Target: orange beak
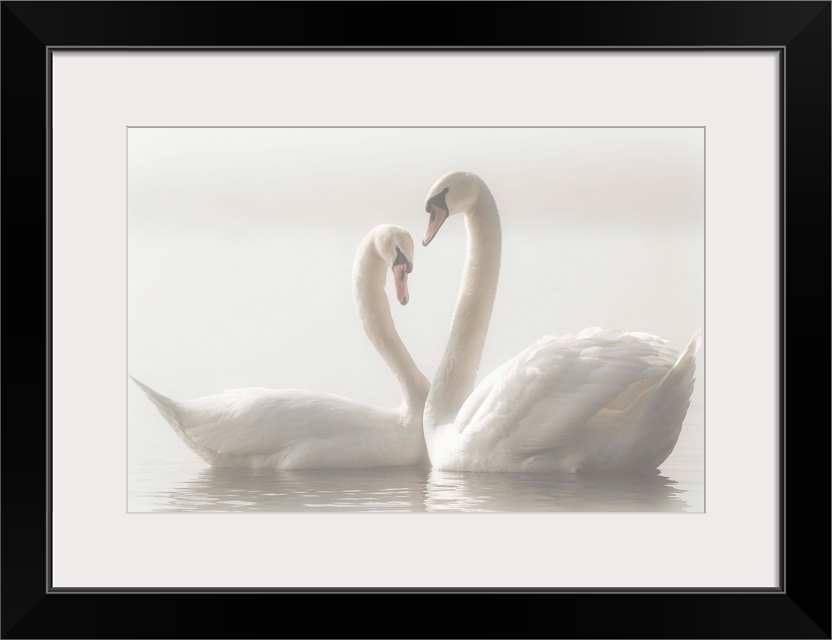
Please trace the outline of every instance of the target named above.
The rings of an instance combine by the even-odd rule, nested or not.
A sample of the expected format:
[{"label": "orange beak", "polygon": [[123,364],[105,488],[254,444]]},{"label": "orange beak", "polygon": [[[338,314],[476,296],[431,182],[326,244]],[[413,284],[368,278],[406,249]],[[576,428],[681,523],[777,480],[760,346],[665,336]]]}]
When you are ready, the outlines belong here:
[{"label": "orange beak", "polygon": [[400,264],[392,267],[393,274],[397,298],[400,304],[405,305],[409,302],[409,296],[407,282],[408,277],[406,264]]},{"label": "orange beak", "polygon": [[427,246],[432,240],[442,225],[449,216],[448,210],[437,204],[429,204],[427,209],[430,214],[429,224],[424,238],[422,242],[423,246]]}]

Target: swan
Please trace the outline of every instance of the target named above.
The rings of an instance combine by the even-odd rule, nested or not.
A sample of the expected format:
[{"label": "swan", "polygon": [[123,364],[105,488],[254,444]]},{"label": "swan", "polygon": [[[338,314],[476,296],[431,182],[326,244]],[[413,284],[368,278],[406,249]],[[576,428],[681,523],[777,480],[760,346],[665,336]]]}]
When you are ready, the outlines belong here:
[{"label": "swan", "polygon": [[568,336],[544,336],[496,369],[474,388],[497,287],[501,248],[501,226],[496,202],[485,182],[474,173],[454,172],[442,176],[430,189],[424,207],[431,216],[422,245],[427,246],[450,215],[464,212],[467,236],[467,251],[462,281],[444,354],[431,384],[424,412],[424,434],[432,468],[451,471],[524,472],[628,471],[657,468],[674,449],[690,402],[694,382],[695,356],[702,339],[698,330],[681,355],[666,346],[667,341],[646,333],[632,333],[591,328]]},{"label": "swan", "polygon": [[384,289],[387,269],[392,269],[398,301],[404,305],[409,301],[407,282],[413,263],[413,240],[405,229],[392,225],[381,225],[372,229],[360,243],[353,265],[353,295],[365,333],[392,371],[401,388],[402,402],[399,408],[385,408],[326,393],[294,389],[244,388],[187,401],[173,401],[133,378],[161,414],[190,448],[212,466],[284,470],[309,469],[362,468],[427,464],[427,458],[422,429],[423,408],[429,387],[429,380],[420,372],[396,331]]}]

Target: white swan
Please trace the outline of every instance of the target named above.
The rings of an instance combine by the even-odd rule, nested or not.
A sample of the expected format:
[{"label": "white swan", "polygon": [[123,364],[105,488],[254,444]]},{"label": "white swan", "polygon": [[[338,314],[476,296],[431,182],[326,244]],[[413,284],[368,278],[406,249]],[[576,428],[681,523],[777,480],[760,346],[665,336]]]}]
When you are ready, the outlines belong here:
[{"label": "white swan", "polygon": [[353,266],[353,294],[365,332],[398,381],[401,388],[402,404],[398,409],[385,408],[330,394],[296,389],[273,390],[260,388],[240,389],[187,401],[173,401],[134,379],[177,433],[200,457],[213,466],[285,469],[360,468],[411,465],[427,462],[422,426],[422,413],[430,383],[418,369],[396,331],[384,289],[387,269],[392,268],[398,301],[402,304],[408,303],[407,274],[412,270],[413,240],[405,229],[391,225],[381,225],[370,231],[360,244]]},{"label": "white swan", "polygon": [[449,215],[464,212],[467,232],[467,252],[461,287],[446,348],[427,398],[424,421],[425,438],[432,467],[442,470],[534,472],[571,472],[583,469],[619,470],[656,469],[674,449],[689,405],[694,381],[695,355],[700,343],[699,331],[680,357],[657,337],[648,334],[588,329],[576,335],[543,337],[490,374],[473,389],[495,297],[500,265],[501,239],[500,219],[494,198],[483,180],[472,173],[454,172],[441,177],[429,191],[425,207],[430,219],[423,245],[427,246]]}]

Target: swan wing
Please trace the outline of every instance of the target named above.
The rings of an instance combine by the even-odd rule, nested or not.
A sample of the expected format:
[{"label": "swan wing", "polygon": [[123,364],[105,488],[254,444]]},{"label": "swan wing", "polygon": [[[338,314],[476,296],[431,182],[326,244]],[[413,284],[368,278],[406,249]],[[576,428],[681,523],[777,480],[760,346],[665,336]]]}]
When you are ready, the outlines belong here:
[{"label": "swan wing", "polygon": [[386,466],[393,464],[408,464],[421,451],[412,443],[422,436],[418,426],[409,429],[399,411],[372,406],[335,395],[295,389],[274,390],[259,388],[239,389],[187,401],[174,401],[136,381],[181,438],[201,457],[212,465],[287,468]]},{"label": "swan wing", "polygon": [[588,455],[584,465],[589,468],[612,469],[658,468],[672,452],[679,437],[690,403],[695,380],[696,356],[701,344],[701,334],[698,330],[678,359],[660,380],[646,388],[635,385],[618,399],[597,412],[583,428],[587,441],[595,444],[593,448],[587,447]]},{"label": "swan wing", "polygon": [[465,454],[483,462],[487,468],[534,467],[538,458],[558,458],[567,468],[574,464],[570,451],[583,438],[582,429],[596,413],[608,406],[629,405],[627,394],[640,398],[670,371],[676,360],[676,352],[664,346],[666,341],[648,334],[609,331],[593,328],[580,333],[558,337],[546,335],[493,372],[475,389],[458,414],[456,425],[461,434]]},{"label": "swan wing", "polygon": [[184,432],[197,443],[223,453],[240,454],[254,454],[284,448],[304,438],[324,439],[338,434],[351,414],[337,396],[298,390],[273,390],[258,388],[245,388],[177,403],[177,412]]}]

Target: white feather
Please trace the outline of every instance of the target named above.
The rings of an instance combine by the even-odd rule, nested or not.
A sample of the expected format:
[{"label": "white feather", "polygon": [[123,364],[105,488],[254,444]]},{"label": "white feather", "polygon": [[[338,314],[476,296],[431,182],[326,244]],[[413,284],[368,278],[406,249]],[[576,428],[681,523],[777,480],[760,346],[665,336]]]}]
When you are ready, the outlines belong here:
[{"label": "white feather", "polygon": [[187,401],[174,401],[133,379],[186,444],[211,466],[286,469],[359,468],[421,464],[427,461],[422,428],[422,414],[429,383],[419,371],[396,333],[383,288],[386,274],[397,256],[397,249],[412,257],[413,244],[409,234],[399,226],[383,225],[373,229],[365,238],[358,250],[353,270],[354,292],[360,316],[368,336],[396,375],[402,389],[403,402],[399,408],[383,408],[327,393],[293,389],[272,390],[261,388],[239,389]]},{"label": "white feather", "polygon": [[449,215],[465,212],[468,241],[466,264],[448,343],[426,403],[424,430],[431,463],[436,469],[461,471],[572,472],[581,469],[628,470],[658,467],[674,449],[689,405],[694,380],[695,356],[702,341],[698,331],[681,356],[665,345],[667,341],[644,332],[607,331],[594,327],[570,336],[544,336],[494,371],[472,390],[496,291],[500,259],[501,233],[496,203],[484,182],[473,174],[455,172],[440,178],[429,193],[428,200],[443,192]]}]

